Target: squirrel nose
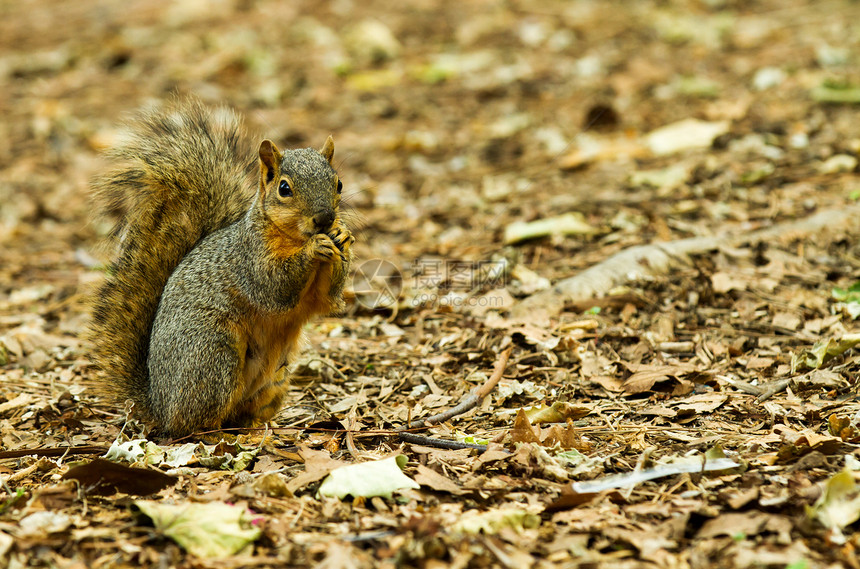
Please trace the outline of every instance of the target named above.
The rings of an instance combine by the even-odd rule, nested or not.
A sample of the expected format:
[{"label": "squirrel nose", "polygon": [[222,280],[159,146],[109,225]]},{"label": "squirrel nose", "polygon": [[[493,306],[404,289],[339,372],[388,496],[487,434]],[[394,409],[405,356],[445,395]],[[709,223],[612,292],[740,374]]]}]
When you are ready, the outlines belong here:
[{"label": "squirrel nose", "polygon": [[317,233],[324,233],[330,229],[333,223],[335,215],[333,211],[325,211],[327,212],[318,213],[313,216],[313,220]]}]

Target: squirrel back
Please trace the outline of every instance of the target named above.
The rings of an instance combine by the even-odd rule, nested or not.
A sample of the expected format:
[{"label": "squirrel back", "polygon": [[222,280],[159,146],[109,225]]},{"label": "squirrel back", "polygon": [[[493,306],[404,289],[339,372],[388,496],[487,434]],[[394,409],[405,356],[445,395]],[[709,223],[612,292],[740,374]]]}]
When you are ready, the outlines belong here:
[{"label": "squirrel back", "polygon": [[118,240],[118,254],[94,300],[90,337],[94,345],[94,361],[105,375],[104,389],[119,401],[131,399],[140,413],[149,410],[147,364],[151,328],[165,284],[182,259],[206,236],[237,221],[246,213],[255,196],[253,175],[256,171],[256,154],[238,115],[227,109],[211,111],[195,100],[173,102],[164,109],[143,113],[128,125],[128,130],[110,154],[120,164],[95,182],[94,195],[104,212],[118,218],[111,236]]}]

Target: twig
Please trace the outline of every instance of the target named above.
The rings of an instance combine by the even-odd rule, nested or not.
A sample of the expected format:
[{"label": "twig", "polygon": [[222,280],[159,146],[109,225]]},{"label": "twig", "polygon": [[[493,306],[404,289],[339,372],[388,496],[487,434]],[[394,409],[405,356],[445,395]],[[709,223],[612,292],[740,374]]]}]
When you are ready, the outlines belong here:
[{"label": "twig", "polygon": [[342,371],[337,368],[335,364],[328,360],[323,358],[313,358],[308,360],[307,360],[306,364],[310,364],[316,362],[318,362],[324,365],[334,371],[341,379],[345,380],[349,379]]},{"label": "twig", "polygon": [[[493,390],[501,379],[514,347],[512,345],[500,353],[492,374],[485,383],[470,393],[456,406],[444,412],[430,417],[409,422],[409,427],[396,430],[401,440],[432,447],[453,449],[462,448],[472,448],[485,451],[486,446],[442,440],[410,434],[408,430],[421,429],[438,424],[473,409]],[[24,449],[12,451],[0,451],[0,459],[34,456],[45,457],[84,454],[105,454],[108,448],[93,446],[82,446],[80,447],[70,447],[38,449]],[[269,430],[265,428],[255,429],[237,428],[219,429],[197,433],[170,441],[174,443],[190,438],[216,432]],[[279,427],[272,432],[280,432],[286,430],[303,430],[307,427]],[[360,431],[361,435],[374,434],[390,434],[390,431],[381,430],[377,432],[371,431]],[[355,433],[354,429],[346,429],[347,434]],[[317,429],[325,432],[329,429]],[[410,441],[408,437],[417,437]],[[353,447],[350,451],[358,451]]]},{"label": "twig", "polygon": [[456,406],[442,413],[423,419],[418,419],[408,424],[410,428],[417,428],[436,425],[456,416],[460,415],[470,410],[478,405],[495,387],[501,379],[514,346],[510,346],[501,353],[492,374],[484,384],[469,394]]},{"label": "twig", "polygon": [[440,448],[449,450],[474,449],[482,452],[488,449],[488,445],[446,440],[407,432],[402,432],[397,435],[404,442],[436,448]]},{"label": "twig", "polygon": [[536,309],[545,315],[555,315],[563,311],[566,304],[585,302],[604,295],[613,288],[646,277],[667,274],[670,269],[685,261],[688,257],[723,247],[739,247],[745,244],[772,241],[788,236],[804,235],[856,223],[860,206],[853,206],[822,210],[806,218],[782,222],[769,227],[750,232],[729,233],[635,246],[622,250],[599,263],[555,283],[553,287],[525,298],[512,308],[512,317],[516,319],[529,317]]},{"label": "twig", "polygon": [[656,347],[657,350],[668,353],[694,353],[695,347],[694,343],[690,341],[667,342],[658,343]]},{"label": "twig", "polygon": [[345,440],[347,448],[352,456],[356,461],[360,461],[365,456],[364,453],[360,452],[355,443],[355,429],[357,421],[357,415],[356,411],[357,407],[357,401],[352,407],[347,416],[348,428],[345,432]]},{"label": "twig", "polygon": [[763,402],[777,394],[787,389],[791,382],[791,378],[787,378],[773,382],[768,384],[768,388],[762,394],[757,397],[756,401],[759,403]]},{"label": "twig", "polygon": [[358,534],[348,535],[340,537],[343,541],[353,543],[367,541],[371,541],[380,539],[397,534],[394,530],[379,530],[377,531],[371,531]]},{"label": "twig", "polygon": [[717,375],[716,379],[723,381],[741,391],[754,396],[760,396],[765,390],[760,387],[753,385],[746,381],[722,375]]},{"label": "twig", "polygon": [[76,447],[61,447],[34,449],[23,449],[7,451],[0,451],[0,460],[4,459],[17,458],[28,456],[47,457],[54,457],[70,455],[93,454],[103,454],[107,452],[108,448],[104,447],[89,445]]},{"label": "twig", "polygon": [[[501,352],[491,375],[484,384],[471,392],[456,406],[442,413],[423,419],[419,419],[408,423],[408,429],[423,428],[439,424],[447,420],[464,413],[476,407],[496,386],[501,379],[513,349],[513,345]],[[482,452],[488,448],[484,445],[480,445],[443,440],[414,434],[407,432],[407,427],[398,431],[399,440],[409,443],[445,449],[460,449],[465,448],[476,449]]]},{"label": "twig", "polygon": [[3,484],[5,487],[7,483],[14,483],[19,481],[29,476],[40,468],[40,460],[31,465],[6,477],[3,480]]}]

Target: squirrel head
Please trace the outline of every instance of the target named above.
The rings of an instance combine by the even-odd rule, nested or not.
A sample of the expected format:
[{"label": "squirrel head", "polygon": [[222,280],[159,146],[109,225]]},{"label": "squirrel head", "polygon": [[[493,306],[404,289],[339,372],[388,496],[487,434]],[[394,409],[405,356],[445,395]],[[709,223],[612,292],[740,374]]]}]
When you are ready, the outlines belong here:
[{"label": "squirrel head", "polygon": [[341,197],[342,183],[332,165],[334,150],[333,138],[329,136],[320,151],[310,148],[281,151],[269,140],[264,140],[259,148],[260,168],[259,202],[266,216],[286,235],[299,235],[306,240],[315,234],[328,232],[336,220]]}]

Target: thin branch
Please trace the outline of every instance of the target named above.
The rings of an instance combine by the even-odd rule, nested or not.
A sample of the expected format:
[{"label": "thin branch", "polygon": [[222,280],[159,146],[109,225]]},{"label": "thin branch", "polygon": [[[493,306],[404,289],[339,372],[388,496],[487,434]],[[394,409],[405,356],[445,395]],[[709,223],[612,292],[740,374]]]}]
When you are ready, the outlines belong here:
[{"label": "thin branch", "polygon": [[[400,439],[406,442],[439,448],[455,449],[466,448],[481,450],[486,450],[486,446],[432,438],[409,433],[410,430],[421,429],[436,425],[467,412],[477,406],[496,387],[503,375],[513,349],[513,345],[501,352],[491,375],[486,382],[471,392],[456,406],[442,413],[423,419],[411,421],[408,428],[403,428],[396,431]],[[0,451],[0,458],[15,458],[33,455],[43,457],[84,454],[105,454],[106,448],[94,446],[82,446],[69,448],[25,449],[13,451]],[[175,443],[190,438],[213,432],[268,430],[266,429],[229,428],[196,433],[170,442]],[[364,435],[373,434],[393,434],[393,432],[384,430],[372,431],[356,431],[352,429],[345,429],[348,434],[356,433]],[[300,430],[305,431],[308,427],[280,427],[271,431],[275,432]],[[315,429],[324,431],[343,432],[344,430]],[[354,442],[350,451],[356,452]]]},{"label": "thin branch", "polygon": [[470,393],[456,406],[442,413],[423,419],[412,421],[409,425],[411,429],[435,425],[462,414],[476,407],[495,387],[501,379],[514,346],[510,346],[501,353],[492,374],[484,384]]},{"label": "thin branch", "polygon": [[[476,407],[496,386],[501,379],[514,347],[510,346],[501,352],[491,375],[484,384],[473,390],[456,406],[442,413],[423,419],[416,420],[409,423],[409,429],[419,429],[439,424],[447,420],[464,413]],[[444,440],[410,433],[406,427],[398,431],[398,437],[404,442],[438,448],[454,450],[459,449],[474,449],[482,452],[488,449],[486,445]]]},{"label": "thin branch", "polygon": [[397,435],[404,442],[436,448],[451,450],[470,449],[474,449],[482,452],[488,449],[488,445],[485,445],[440,439],[406,432],[401,432]]},{"label": "thin branch", "polygon": [[61,457],[66,455],[103,454],[107,452],[109,448],[100,446],[87,445],[76,447],[58,447],[35,449],[23,449],[7,451],[0,451],[0,459],[18,458],[27,456],[48,457]]},{"label": "thin branch", "polygon": [[666,274],[674,267],[687,263],[690,256],[703,253],[723,247],[739,247],[747,243],[768,242],[788,237],[795,238],[829,229],[840,228],[857,223],[860,206],[853,206],[822,210],[806,218],[786,221],[755,231],[704,236],[635,246],[620,251],[598,263],[572,276],[558,281],[550,288],[525,298],[512,308],[512,317],[517,319],[530,317],[535,311],[548,316],[558,314],[564,310],[566,304],[583,303],[602,296],[615,287],[648,277]]},{"label": "thin branch", "polygon": [[758,386],[753,385],[743,380],[729,377],[724,375],[717,375],[716,379],[726,383],[745,393],[756,396],[760,396],[765,390]]},{"label": "thin branch", "polygon": [[334,363],[324,358],[314,358],[307,360],[306,364],[310,364],[316,362],[318,362],[324,365],[334,371],[341,379],[346,380],[348,379],[346,375],[339,369],[338,369]]},{"label": "thin branch", "polygon": [[791,382],[791,378],[787,378],[765,384],[766,390],[757,397],[756,402],[758,403],[762,403],[777,394],[787,389]]}]

